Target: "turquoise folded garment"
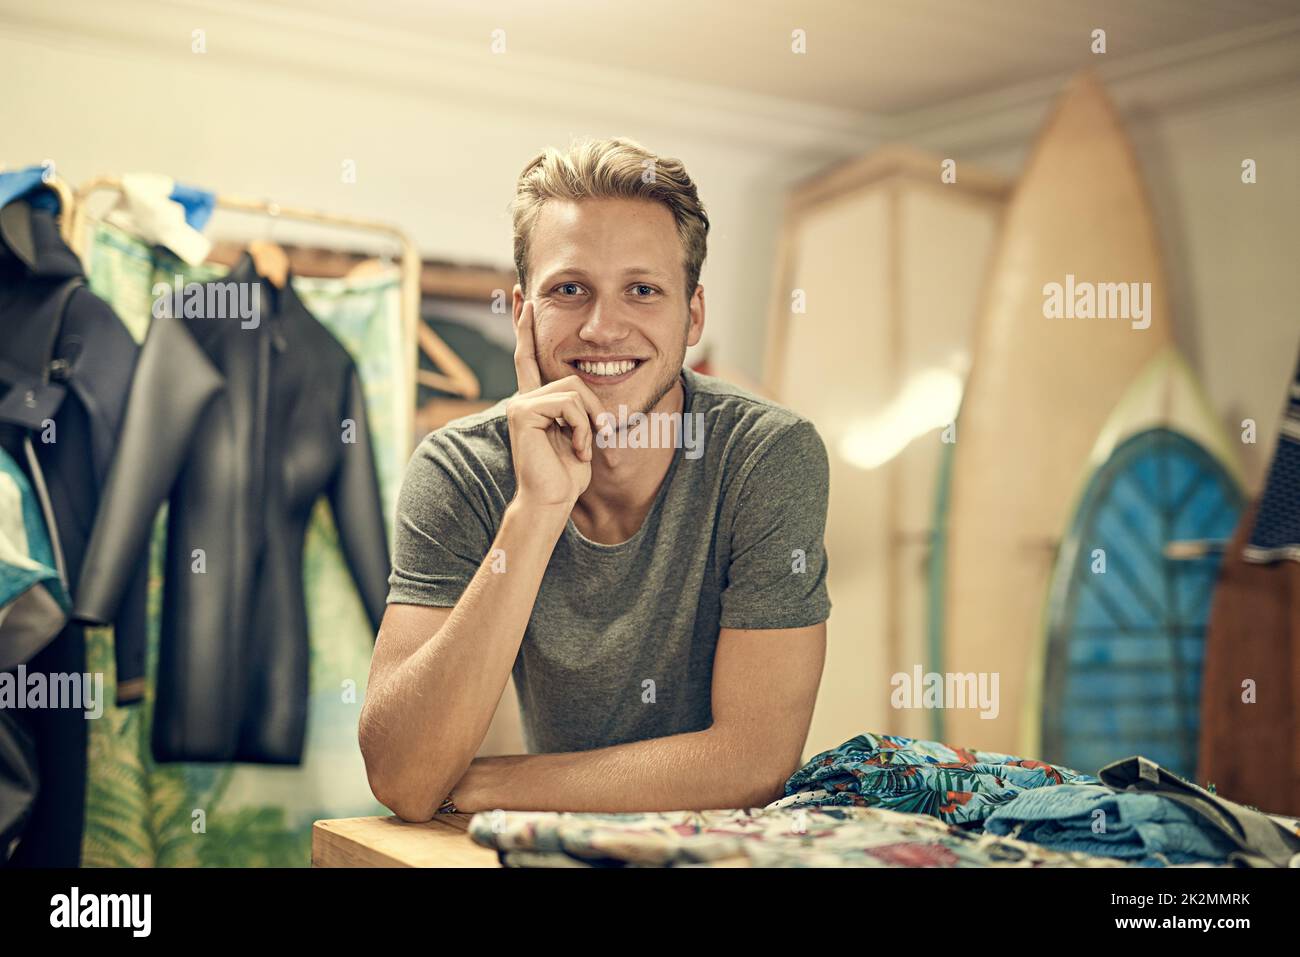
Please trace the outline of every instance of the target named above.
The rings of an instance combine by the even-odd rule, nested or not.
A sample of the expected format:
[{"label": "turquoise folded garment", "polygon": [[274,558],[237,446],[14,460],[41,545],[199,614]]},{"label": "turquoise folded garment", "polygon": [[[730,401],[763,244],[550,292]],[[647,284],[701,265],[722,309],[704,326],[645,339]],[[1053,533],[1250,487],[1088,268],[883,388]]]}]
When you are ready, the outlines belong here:
[{"label": "turquoise folded garment", "polygon": [[58,570],[51,536],[39,498],[22,469],[5,450],[0,449],[0,671],[7,671],[30,660],[60,632],[66,623],[70,600]]},{"label": "turquoise folded garment", "polygon": [[1156,794],[1115,791],[1102,785],[1066,784],[1057,787],[1027,791],[993,811],[985,821],[985,829],[993,834],[1013,837],[1056,850],[1073,851],[1127,860],[1147,866],[1162,866],[1166,864],[1224,863],[1234,847],[1176,802]]},{"label": "turquoise folded garment", "polygon": [[1010,801],[1025,790],[1058,786],[1070,782],[1099,783],[1097,778],[1071,769],[1011,755],[953,746],[940,742],[867,732],[811,759],[785,783],[785,796],[778,803],[784,806],[835,805],[880,807],[900,812],[932,815],[951,825],[978,826],[993,809]]}]

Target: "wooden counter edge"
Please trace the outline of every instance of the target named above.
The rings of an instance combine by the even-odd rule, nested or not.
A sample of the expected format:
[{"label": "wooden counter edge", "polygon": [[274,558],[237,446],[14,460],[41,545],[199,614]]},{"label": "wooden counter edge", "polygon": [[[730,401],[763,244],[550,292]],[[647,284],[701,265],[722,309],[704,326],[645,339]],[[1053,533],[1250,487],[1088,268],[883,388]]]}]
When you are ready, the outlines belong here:
[{"label": "wooden counter edge", "polygon": [[318,820],[312,827],[312,867],[499,867],[497,852],[474,843],[466,833],[471,814],[441,814],[425,824],[405,822],[394,816],[379,816]]}]

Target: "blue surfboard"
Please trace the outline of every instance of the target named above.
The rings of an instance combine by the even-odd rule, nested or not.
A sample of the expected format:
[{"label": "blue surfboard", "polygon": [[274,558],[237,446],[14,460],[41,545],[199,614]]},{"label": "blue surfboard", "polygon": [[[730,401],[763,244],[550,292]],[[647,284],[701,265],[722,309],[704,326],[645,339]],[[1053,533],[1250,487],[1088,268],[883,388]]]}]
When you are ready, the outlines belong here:
[{"label": "blue surfboard", "polygon": [[1036,698],[1041,718],[1040,759],[1088,771],[1131,754],[1143,755],[1190,779],[1196,767],[1204,643],[1220,556],[1212,550],[1193,558],[1175,558],[1179,543],[1230,539],[1245,503],[1233,456],[1207,408],[1185,398],[1198,393],[1185,364],[1174,355],[1165,355],[1122,404],[1103,442],[1109,452],[1089,477],[1059,553],[1046,614],[1041,682]]}]

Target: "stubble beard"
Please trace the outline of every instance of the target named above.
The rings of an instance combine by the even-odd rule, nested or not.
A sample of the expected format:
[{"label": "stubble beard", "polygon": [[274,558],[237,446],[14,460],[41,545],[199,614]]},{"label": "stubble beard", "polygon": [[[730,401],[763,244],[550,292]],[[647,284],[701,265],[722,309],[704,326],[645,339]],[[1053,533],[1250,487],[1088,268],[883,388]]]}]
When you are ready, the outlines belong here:
[{"label": "stubble beard", "polygon": [[641,413],[648,416],[672,389],[679,379],[686,352],[684,341],[679,354],[674,362],[669,364],[670,371],[665,377],[663,381],[657,385],[650,400],[640,409]]}]

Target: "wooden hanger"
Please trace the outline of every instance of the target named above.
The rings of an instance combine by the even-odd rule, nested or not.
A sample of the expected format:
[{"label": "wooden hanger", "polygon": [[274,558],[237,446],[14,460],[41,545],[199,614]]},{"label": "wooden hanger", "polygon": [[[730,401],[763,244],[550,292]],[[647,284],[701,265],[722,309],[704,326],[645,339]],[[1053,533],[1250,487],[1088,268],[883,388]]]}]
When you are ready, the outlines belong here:
[{"label": "wooden hanger", "polygon": [[[416,373],[419,384],[471,400],[477,399],[480,387],[477,379],[463,361],[423,319],[418,319],[417,340],[419,351],[424,354],[439,371],[417,369]],[[354,279],[379,275],[391,268],[391,264],[382,259],[372,257],[360,261],[347,272],[346,279]]]},{"label": "wooden hanger", "polygon": [[72,190],[65,181],[56,175],[52,174],[47,178],[43,178],[42,182],[45,187],[55,194],[59,202],[59,211],[57,215],[61,238],[70,245],[74,216],[74,206],[75,202]]},{"label": "wooden hanger", "polygon": [[283,289],[288,282],[289,260],[283,248],[269,240],[259,239],[249,243],[248,250],[253,260],[257,273],[278,288]]},{"label": "wooden hanger", "polygon": [[[420,351],[426,355],[437,368],[443,369],[468,368],[460,358],[433,329],[420,318],[417,334]],[[417,378],[420,384],[468,399],[477,399],[481,390],[476,376],[473,380],[472,388],[467,388],[464,381],[438,372],[420,369],[417,373]]]},{"label": "wooden hanger", "polygon": [[360,261],[347,272],[345,278],[350,279],[357,279],[380,275],[395,268],[391,262],[383,259],[371,257]]}]

